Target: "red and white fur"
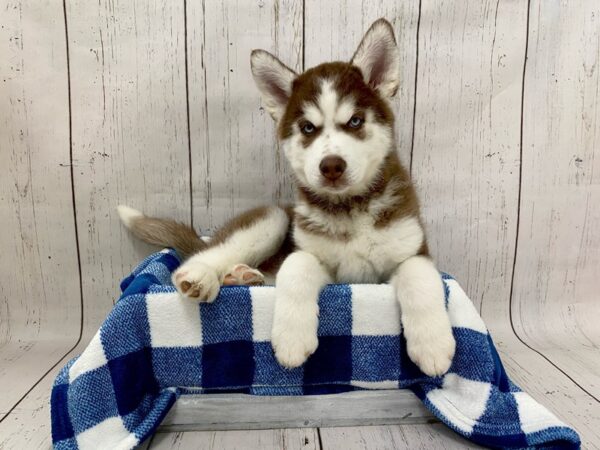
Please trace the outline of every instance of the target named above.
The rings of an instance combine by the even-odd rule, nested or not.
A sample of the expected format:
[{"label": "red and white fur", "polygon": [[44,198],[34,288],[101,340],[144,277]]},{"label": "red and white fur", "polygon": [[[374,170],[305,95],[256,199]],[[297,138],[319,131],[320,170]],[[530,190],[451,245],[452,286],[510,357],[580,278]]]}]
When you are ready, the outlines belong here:
[{"label": "red and white fur", "polygon": [[[444,302],[444,290],[440,275],[428,254],[414,190],[396,155],[393,117],[389,105],[399,86],[399,56],[391,24],[380,18],[366,33],[350,63],[326,63],[298,75],[266,51],[256,50],[251,55],[252,72],[265,106],[276,122],[281,146],[293,170],[298,193],[293,210],[273,206],[250,211],[228,223],[208,245],[198,239],[193,246],[198,251],[190,256],[173,275],[173,282],[182,296],[191,300],[213,302],[222,284],[256,284],[263,282],[263,275],[275,274],[276,300],[272,333],[272,343],[277,360],[287,368],[299,367],[318,348],[318,298],[320,290],[328,283],[390,283],[396,291],[409,356],[426,375],[441,375],[449,369],[456,347]],[[136,235],[149,242],[177,247],[182,238],[179,231],[191,232],[186,226],[166,220],[149,218],[123,205],[119,210],[122,220]]]}]

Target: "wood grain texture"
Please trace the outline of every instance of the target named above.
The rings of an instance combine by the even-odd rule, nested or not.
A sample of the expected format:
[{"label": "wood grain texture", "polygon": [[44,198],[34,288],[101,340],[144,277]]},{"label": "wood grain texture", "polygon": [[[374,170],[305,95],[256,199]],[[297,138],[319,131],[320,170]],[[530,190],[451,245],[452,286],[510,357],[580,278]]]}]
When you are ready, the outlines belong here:
[{"label": "wood grain texture", "polygon": [[438,424],[424,424],[385,426],[371,426],[357,427],[323,428],[319,430],[321,438],[322,449],[367,450],[420,449],[424,450],[437,449],[479,449],[483,448],[472,443],[459,436],[444,425]]},{"label": "wood grain texture", "polygon": [[391,390],[389,391],[360,391],[331,395],[287,396],[252,396],[241,394],[209,394],[181,397],[160,426],[162,431],[216,430],[337,426],[412,423],[425,423],[433,420],[432,414],[410,390]]},{"label": "wood grain texture", "polygon": [[190,207],[185,75],[184,2],[116,2],[105,0],[93,3],[77,0],[68,0],[67,5],[71,71],[73,144],[77,218],[80,232],[86,332],[97,328],[110,309],[118,293],[119,282],[152,248],[135,241],[120,223],[114,207],[123,202],[148,213],[190,222]]},{"label": "wood grain texture", "polygon": [[59,1],[23,1],[0,1],[1,20],[0,37],[0,163],[4,173],[0,177],[0,238],[0,350],[0,411],[8,411],[45,372],[73,346],[79,334],[81,314],[77,254],[72,205],[69,163],[69,112],[65,38],[62,5]]},{"label": "wood grain texture", "polygon": [[597,1],[580,1],[575,8],[565,2],[532,1],[530,15],[529,56],[525,78],[523,153],[519,236],[512,303],[514,326],[519,335],[551,360],[598,400],[600,396],[600,331],[598,324],[600,305],[597,283],[600,278],[600,6]]},{"label": "wood grain texture", "polygon": [[38,383],[17,406],[11,413],[0,421],[0,450],[35,449],[52,449],[50,414],[50,392],[55,378],[59,371],[69,360],[82,352],[88,344],[82,341],[78,346],[61,359],[57,365],[44,377]]},{"label": "wood grain texture", "polygon": [[301,67],[302,25],[301,3],[289,0],[262,0],[258,2],[231,1],[227,2],[187,2],[188,29],[190,126],[194,224],[204,232],[209,233],[237,213],[255,206],[289,201],[292,197],[291,181],[281,154],[277,148],[273,120],[261,105],[258,92],[252,79],[250,68],[250,51],[255,48],[262,48],[279,56],[290,67],[298,71]]},{"label": "wood grain texture", "polygon": [[0,388],[0,418],[11,410],[25,396],[32,386],[42,378],[48,370],[52,368],[73,346],[78,338],[76,334],[60,339],[30,340],[26,341],[17,339],[2,346],[0,350],[0,380],[2,384]]},{"label": "wood grain texture", "polygon": [[447,271],[456,277],[477,306],[493,308],[495,304],[506,302],[509,295],[516,229],[517,211],[522,64],[525,50],[527,1],[444,2],[423,0],[419,38],[419,68],[417,84],[415,136],[412,171],[420,197],[431,250],[441,270]]},{"label": "wood grain texture", "polygon": [[320,450],[317,432],[315,428],[304,428],[302,429],[255,430],[231,431],[209,431],[170,433],[159,433],[154,436],[148,448],[154,450],[166,449],[181,450],[203,449],[208,450],[278,450],[282,449],[289,450]]},{"label": "wood grain texture", "polygon": [[401,71],[401,83],[398,92],[392,102],[396,120],[396,135],[398,152],[403,163],[409,166],[412,137],[416,59],[416,42],[419,7],[419,0],[396,2],[381,0],[373,0],[366,2],[355,0],[339,0],[323,2],[316,0],[305,0],[305,67],[309,68],[324,62],[335,60],[349,61],[359,44],[363,35],[374,21],[383,16],[392,23],[399,47]]}]

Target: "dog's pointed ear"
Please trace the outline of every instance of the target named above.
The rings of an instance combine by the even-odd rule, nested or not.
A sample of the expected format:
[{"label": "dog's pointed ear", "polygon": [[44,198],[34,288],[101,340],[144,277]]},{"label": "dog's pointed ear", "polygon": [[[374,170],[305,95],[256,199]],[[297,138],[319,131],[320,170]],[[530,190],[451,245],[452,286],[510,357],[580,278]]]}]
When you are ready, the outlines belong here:
[{"label": "dog's pointed ear", "polygon": [[391,24],[386,20],[382,18],[373,23],[363,38],[350,63],[359,68],[363,75],[365,82],[378,91],[385,97],[393,97],[398,89],[400,76],[400,62],[398,49]]},{"label": "dog's pointed ear", "polygon": [[297,75],[296,73],[285,65],[277,58],[271,54],[263,50],[253,50],[251,54],[251,68],[254,80],[262,96],[266,108],[273,118],[277,121],[282,117],[291,94],[293,82]]}]

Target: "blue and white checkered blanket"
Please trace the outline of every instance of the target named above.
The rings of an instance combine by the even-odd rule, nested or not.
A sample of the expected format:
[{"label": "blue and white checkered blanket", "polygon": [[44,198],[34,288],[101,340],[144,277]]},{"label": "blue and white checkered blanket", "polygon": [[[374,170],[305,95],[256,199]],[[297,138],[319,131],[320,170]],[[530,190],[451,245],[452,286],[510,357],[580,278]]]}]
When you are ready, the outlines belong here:
[{"label": "blue and white checkered blanket", "polygon": [[447,305],[457,343],[456,355],[450,370],[444,377],[428,378],[409,360],[400,327],[400,310],[389,285],[329,285],[320,296],[319,347],[304,366],[293,370],[283,369],[275,360],[269,343],[274,299],[274,287],[224,287],[214,304],[199,304],[180,299],[170,281],[170,273],[181,263],[173,251],[166,250],[148,257],[121,283],[121,298],[81,356],[70,361],[57,376],[51,395],[52,436],[55,449],[131,449],[154,432],[178,397],[192,392],[243,392],[259,395],[299,395],[332,393],[360,389],[408,388],[415,392],[432,413],[454,430],[472,441],[488,446],[506,448],[580,448],[580,442],[577,434],[508,379],[485,325],[471,302],[453,278],[443,275]]}]

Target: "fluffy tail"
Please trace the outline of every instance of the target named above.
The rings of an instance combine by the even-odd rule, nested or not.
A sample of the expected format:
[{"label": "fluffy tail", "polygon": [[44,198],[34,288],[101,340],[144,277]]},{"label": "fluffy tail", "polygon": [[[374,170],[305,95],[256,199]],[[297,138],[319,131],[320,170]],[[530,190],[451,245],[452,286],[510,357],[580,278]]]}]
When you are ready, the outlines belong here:
[{"label": "fluffy tail", "polygon": [[139,211],[124,205],[118,205],[117,210],[122,222],[134,235],[143,241],[154,245],[174,248],[184,259],[199,251],[207,247],[207,245],[191,227],[173,220],[148,217]]}]

